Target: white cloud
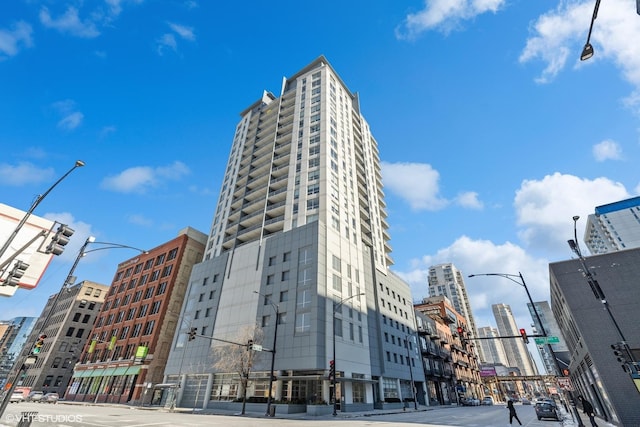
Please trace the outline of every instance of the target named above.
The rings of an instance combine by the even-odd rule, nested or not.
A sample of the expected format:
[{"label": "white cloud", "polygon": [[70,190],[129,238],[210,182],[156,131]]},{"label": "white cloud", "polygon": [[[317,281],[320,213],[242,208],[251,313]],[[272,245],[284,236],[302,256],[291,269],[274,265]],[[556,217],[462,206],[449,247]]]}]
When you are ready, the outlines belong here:
[{"label": "white cloud", "polygon": [[156,41],[157,45],[157,51],[159,55],[163,55],[167,48],[177,52],[178,49],[176,37],[176,34],[181,38],[185,40],[194,41],[196,37],[194,32],[193,27],[184,26],[179,24],[168,22],[168,25],[174,33],[165,33]]},{"label": "white cloud", "polygon": [[458,195],[455,200],[457,204],[466,208],[474,209],[479,210],[483,209],[484,205],[483,202],[478,199],[478,192],[465,192]]},{"label": "white cloud", "polygon": [[90,20],[81,21],[78,11],[74,6],[69,6],[64,14],[57,19],[52,18],[47,7],[43,7],[41,10],[39,15],[41,23],[46,27],[55,29],[61,32],[84,38],[94,38],[100,35],[100,33],[96,27],[95,23]]},{"label": "white cloud", "polygon": [[27,162],[21,162],[16,165],[12,165],[4,163],[0,163],[0,183],[10,186],[21,186],[27,184],[35,184],[45,182],[51,180],[55,174],[54,168],[39,168],[32,164]]},{"label": "white cloud", "polygon": [[487,240],[475,240],[467,236],[461,236],[448,247],[440,249],[433,255],[428,255],[414,261],[413,270],[396,273],[411,285],[414,299],[419,300],[428,296],[428,270],[430,266],[446,263],[452,263],[462,272],[477,326],[495,325],[491,309],[491,304],[504,303],[511,305],[520,325],[527,326],[530,321],[526,307],[526,292],[512,281],[519,282],[519,277],[513,277],[511,281],[505,278],[480,276],[472,278],[466,276],[473,274],[500,273],[517,275],[522,274],[534,300],[548,300],[548,259],[531,257],[522,247],[510,242],[498,244]]},{"label": "white cloud", "polygon": [[622,150],[620,146],[617,142],[610,140],[606,140],[594,145],[592,150],[594,157],[597,161],[602,162],[606,160],[620,160],[622,157]]},{"label": "white cloud", "polygon": [[58,122],[57,126],[62,129],[67,130],[72,130],[78,127],[82,123],[84,116],[81,112],[73,112],[62,119]]},{"label": "white cloud", "polygon": [[76,110],[76,105],[74,101],[68,99],[53,103],[53,108],[63,117],[57,124],[58,128],[66,130],[72,130],[80,126],[84,118],[84,114]]},{"label": "white cloud", "polygon": [[423,9],[416,13],[407,15],[403,24],[396,29],[396,37],[400,39],[412,39],[424,32],[430,30],[438,30],[447,33],[459,27],[463,21],[470,20],[481,14],[488,12],[496,12],[505,4],[505,0],[425,0],[425,4]]},{"label": "white cloud", "polygon": [[192,27],[189,27],[173,23],[168,23],[171,29],[181,37],[184,39],[192,41],[195,40],[195,35]]},{"label": "white cloud", "polygon": [[447,200],[440,197],[438,184],[439,178],[439,173],[428,164],[418,163],[396,163],[382,162],[382,171],[384,188],[407,201],[413,210],[428,210],[435,211],[443,208],[448,204]]},{"label": "white cloud", "polygon": [[[408,271],[394,271],[411,285],[414,300],[420,300],[428,295],[428,270],[430,266],[445,263],[453,263],[463,274],[477,326],[495,325],[491,308],[492,304],[505,303],[510,305],[520,326],[527,327],[532,322],[526,307],[527,298],[526,293],[519,284],[521,272],[534,301],[549,300],[548,263],[557,260],[565,260],[572,256],[567,240],[573,237],[573,215],[580,215],[579,226],[584,223],[588,214],[593,213],[595,206],[613,202],[630,197],[623,185],[605,178],[587,179],[557,173],[538,180],[525,180],[515,195],[514,206],[521,242],[493,242],[485,239],[460,236],[450,245],[430,254],[414,259]],[[508,278],[492,276],[482,276],[467,278],[469,274],[497,273],[512,275]],[[579,229],[579,240],[583,232]],[[535,256],[536,252],[545,256]]]},{"label": "white cloud", "polygon": [[14,24],[10,30],[0,29],[0,60],[1,60],[8,56],[15,56],[22,47],[31,47],[33,44],[31,36],[32,34],[32,29],[31,25],[23,21],[20,21]]},{"label": "white cloud", "polygon": [[168,166],[155,168],[143,166],[130,168],[123,171],[117,175],[108,177],[103,180],[101,186],[105,189],[118,192],[127,193],[145,193],[148,189],[160,186],[166,182],[178,180],[190,172],[187,166],[181,162],[177,161]]},{"label": "white cloud", "polygon": [[546,66],[536,81],[543,83],[549,82],[566,66],[568,59],[573,66],[589,66],[597,61],[607,59],[612,60],[620,70],[624,78],[636,88],[626,101],[630,105],[640,105],[640,43],[631,42],[640,39],[640,27],[637,14],[634,13],[635,5],[632,0],[609,0],[600,7],[591,38],[595,53],[594,57],[585,62],[579,62],[579,54],[586,40],[586,36],[595,3],[594,1],[560,2],[556,9],[539,17],[532,27],[533,34],[528,40],[520,58],[520,62],[528,62],[539,58]]},{"label": "white cloud", "polygon": [[594,212],[595,206],[613,202],[630,197],[623,184],[614,182],[607,178],[585,179],[570,175],[557,173],[546,176],[541,180],[524,180],[516,194],[514,204],[517,217],[517,224],[521,229],[519,236],[523,243],[534,249],[540,248],[551,254],[560,253],[567,247],[566,241],[573,236],[573,225],[572,216],[578,215],[585,220],[588,215]]},{"label": "white cloud", "polygon": [[157,51],[159,55],[163,55],[166,48],[169,48],[175,52],[177,49],[177,43],[174,35],[170,33],[166,33],[160,37],[157,41]]}]

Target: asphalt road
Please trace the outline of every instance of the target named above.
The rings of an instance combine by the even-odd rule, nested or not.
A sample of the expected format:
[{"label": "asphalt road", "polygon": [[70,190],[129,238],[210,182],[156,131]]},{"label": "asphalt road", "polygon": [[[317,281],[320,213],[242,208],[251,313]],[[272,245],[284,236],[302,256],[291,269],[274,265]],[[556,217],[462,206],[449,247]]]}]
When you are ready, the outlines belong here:
[{"label": "asphalt road", "polygon": [[[402,412],[384,415],[340,414],[336,417],[330,415],[321,417],[285,416],[278,416],[274,419],[266,418],[261,414],[251,414],[243,416],[228,414],[207,414],[187,412],[166,412],[162,410],[131,408],[125,406],[77,405],[60,403],[54,404],[24,403],[10,404],[0,420],[0,426],[17,426],[22,413],[33,412],[31,426],[36,427],[46,426],[63,427],[191,427],[218,426],[222,427],[251,426],[316,426],[320,427],[341,425],[345,427],[402,426],[451,427],[455,426],[474,427],[493,427],[508,426],[508,413],[504,405],[472,407],[444,407],[431,410]],[[547,427],[562,426],[560,422],[549,420],[538,421],[532,406],[518,406],[517,410],[523,425],[529,427]]]}]

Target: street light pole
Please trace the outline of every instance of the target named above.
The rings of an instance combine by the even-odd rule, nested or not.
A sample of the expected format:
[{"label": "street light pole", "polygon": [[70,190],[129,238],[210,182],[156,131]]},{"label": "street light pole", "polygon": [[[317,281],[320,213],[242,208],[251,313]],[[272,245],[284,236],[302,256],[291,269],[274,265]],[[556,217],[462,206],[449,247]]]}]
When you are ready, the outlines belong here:
[{"label": "street light pole", "polygon": [[277,305],[273,303],[271,299],[257,291],[253,292],[262,296],[267,299],[274,309],[276,314],[275,319],[275,323],[273,341],[273,347],[271,350],[271,361],[270,372],[269,385],[267,407],[265,416],[271,416],[272,396],[272,389],[273,383],[275,362],[276,346],[279,316],[279,309]]},{"label": "street light pole", "polygon": [[[495,273],[473,274],[467,277],[484,276],[497,276],[505,278],[523,287],[527,294],[530,303],[534,311],[535,316],[541,330],[542,335],[546,338],[547,334],[536,307],[533,301],[521,271],[517,274],[519,275],[503,273]],[[570,393],[571,400],[571,404],[574,416],[578,422],[578,427],[584,427],[575,404],[575,400]],[[554,351],[550,344],[546,343],[551,354],[557,374],[558,376],[562,372],[560,368]],[[515,278],[519,278],[520,280],[516,280]]]},{"label": "street light pole", "polygon": [[414,409],[417,410],[417,404],[416,391],[414,379],[413,375],[412,370],[411,362],[412,360],[409,348],[409,335],[405,335],[405,340],[407,351],[407,363],[408,361],[410,375],[412,391],[412,395],[414,403]]},{"label": "street light pole", "polygon": [[28,211],[26,213],[13,231],[7,240],[0,249],[0,259],[3,256],[19,232],[33,212],[37,207],[52,190],[63,180],[72,172],[77,168],[86,165],[82,160],[77,160],[72,168],[68,171],[41,195],[38,195]]},{"label": "street light pole", "polygon": [[[45,317],[41,324],[40,330],[37,336],[41,336],[48,324],[49,320],[54,312],[58,301],[62,292],[74,283],[69,283],[75,281],[73,274],[81,258],[87,253],[99,250],[115,248],[125,248],[138,250],[143,253],[147,253],[147,251],[130,246],[113,243],[103,242],[95,242],[94,236],[89,236],[81,248],[60,290],[55,296]],[[37,356],[32,354],[30,350],[23,362],[19,362],[21,366],[13,380],[10,390],[5,395],[3,400],[0,404],[0,419],[5,411],[11,395],[18,382],[27,369],[37,361]],[[96,243],[103,244],[108,246],[91,250],[85,250],[90,243]],[[24,349],[33,348],[33,344],[25,343]],[[71,172],[70,170],[67,175]]]},{"label": "street light pole", "polygon": [[577,255],[583,269],[584,274],[594,294],[595,298],[599,300],[602,304],[604,309],[607,313],[619,336],[624,349],[633,367],[636,361],[623,333],[611,310],[605,295],[596,279],[594,277],[586,263],[586,260],[581,251],[577,237],[577,222],[580,216],[573,216],[574,226],[574,239],[568,240],[568,243],[573,252]]},{"label": "street light pole", "polygon": [[333,352],[333,362],[334,370],[332,378],[333,394],[333,416],[337,416],[337,400],[336,379],[337,375],[336,358],[336,321],[335,316],[337,309],[343,305],[347,301],[353,298],[364,295],[364,293],[359,293],[346,298],[341,299],[337,305],[334,301],[333,310],[332,320],[333,326],[332,330]]}]

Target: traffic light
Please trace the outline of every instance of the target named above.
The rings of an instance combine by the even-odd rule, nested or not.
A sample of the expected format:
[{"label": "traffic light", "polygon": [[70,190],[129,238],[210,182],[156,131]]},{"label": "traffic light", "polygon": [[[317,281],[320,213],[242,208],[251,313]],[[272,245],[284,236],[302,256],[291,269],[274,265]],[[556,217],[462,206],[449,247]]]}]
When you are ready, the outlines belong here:
[{"label": "traffic light", "polygon": [[197,328],[193,327],[189,330],[188,335],[188,341],[191,341],[195,339],[197,334]]},{"label": "traffic light", "polygon": [[528,344],[529,342],[529,340],[527,336],[526,330],[524,328],[520,328],[522,329],[519,329],[520,334],[522,337],[525,344]]},{"label": "traffic light", "polygon": [[457,328],[457,332],[459,336],[462,336],[463,332],[463,328],[459,326]]},{"label": "traffic light", "polygon": [[329,363],[329,379],[330,379],[334,378],[335,374],[335,362],[334,360],[330,360]]},{"label": "traffic light", "polygon": [[616,357],[617,361],[622,364],[623,367],[626,371],[627,363],[632,362],[629,357],[629,353],[628,353],[624,342],[618,342],[611,345],[613,352]]},{"label": "traffic light", "polygon": [[74,230],[64,224],[60,224],[55,234],[46,249],[46,253],[49,254],[60,255],[64,251],[64,247],[69,243],[70,237],[74,234]]},{"label": "traffic light", "polygon": [[249,339],[247,343],[247,349],[246,349],[247,351],[252,350],[253,344],[254,341],[251,339]]},{"label": "traffic light", "polygon": [[16,286],[19,284],[20,280],[25,273],[30,264],[17,259],[13,267],[9,272],[7,277],[2,284],[10,286]]},{"label": "traffic light", "polygon": [[41,334],[38,338],[33,348],[31,353],[35,355],[39,354],[41,351],[44,344],[44,340],[48,337],[44,334]]}]

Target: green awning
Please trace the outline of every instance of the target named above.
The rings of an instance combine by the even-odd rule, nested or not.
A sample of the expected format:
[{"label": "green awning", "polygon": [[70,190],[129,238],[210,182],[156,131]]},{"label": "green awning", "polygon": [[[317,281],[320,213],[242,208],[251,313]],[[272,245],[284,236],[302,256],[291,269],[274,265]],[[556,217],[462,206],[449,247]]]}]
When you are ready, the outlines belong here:
[{"label": "green awning", "polygon": [[90,377],[101,376],[104,371],[104,369],[86,369],[88,370],[83,370],[75,371],[73,377],[76,378],[81,378]]},{"label": "green awning", "polygon": [[135,375],[140,372],[141,366],[137,365],[133,366],[113,367],[110,368],[96,369],[79,370],[74,372],[73,378],[98,377],[102,376],[106,377],[126,375]]},{"label": "green awning", "polygon": [[91,370],[82,370],[80,371],[75,371],[73,375],[73,378],[81,378],[89,376],[89,375],[91,372]]},{"label": "green awning", "polygon": [[125,375],[134,375],[138,374],[141,368],[141,366],[137,365],[139,366],[128,366],[115,368],[114,372],[110,375],[116,376]]}]

